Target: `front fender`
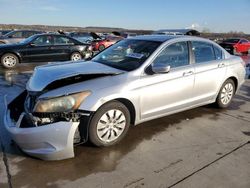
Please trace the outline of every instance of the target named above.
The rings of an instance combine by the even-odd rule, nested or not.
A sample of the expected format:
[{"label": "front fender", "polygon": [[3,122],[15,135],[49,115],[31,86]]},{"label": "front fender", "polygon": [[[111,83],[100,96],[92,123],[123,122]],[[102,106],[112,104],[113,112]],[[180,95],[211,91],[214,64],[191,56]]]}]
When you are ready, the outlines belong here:
[{"label": "front fender", "polygon": [[79,109],[82,110],[94,112],[98,110],[101,106],[108,102],[113,101],[111,100],[124,99],[130,101],[133,105],[135,110],[135,114],[136,120],[135,118],[136,123],[138,121],[140,116],[139,99],[139,95],[136,94],[131,92],[121,93],[117,93],[109,95],[103,95],[103,92],[98,92],[98,95],[92,94],[86,98],[86,100],[80,105]]}]

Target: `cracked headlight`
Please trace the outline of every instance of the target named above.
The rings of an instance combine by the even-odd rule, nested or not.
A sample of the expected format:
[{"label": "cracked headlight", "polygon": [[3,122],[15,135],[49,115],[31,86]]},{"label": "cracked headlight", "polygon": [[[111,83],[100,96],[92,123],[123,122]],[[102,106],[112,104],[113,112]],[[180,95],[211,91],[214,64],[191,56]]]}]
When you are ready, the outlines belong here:
[{"label": "cracked headlight", "polygon": [[47,99],[39,99],[35,106],[33,112],[37,112],[41,113],[48,112],[66,112],[78,109],[80,105],[86,98],[86,97],[90,95],[91,93],[90,91],[80,92],[82,93],[71,94],[66,96],[58,97]]}]

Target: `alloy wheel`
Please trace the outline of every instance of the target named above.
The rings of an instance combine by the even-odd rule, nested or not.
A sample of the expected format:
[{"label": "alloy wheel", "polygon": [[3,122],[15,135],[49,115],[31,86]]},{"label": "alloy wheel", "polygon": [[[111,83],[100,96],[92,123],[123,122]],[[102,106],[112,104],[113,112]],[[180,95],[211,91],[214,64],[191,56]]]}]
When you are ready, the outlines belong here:
[{"label": "alloy wheel", "polygon": [[17,64],[17,60],[14,56],[10,55],[8,55],[4,57],[2,61],[5,67],[9,67],[9,68],[13,67]]},{"label": "alloy wheel", "polygon": [[82,58],[81,54],[77,53],[73,53],[71,57],[72,62],[73,61],[77,61],[82,59]]},{"label": "alloy wheel", "polygon": [[103,114],[99,120],[97,124],[97,135],[100,140],[107,143],[111,142],[119,138],[119,137],[123,132],[125,130],[126,124],[126,118],[123,112],[117,109],[112,109]]},{"label": "alloy wheel", "polygon": [[222,103],[222,104],[227,105],[232,99],[234,92],[234,88],[232,84],[230,83],[228,83],[223,87],[220,98]]}]

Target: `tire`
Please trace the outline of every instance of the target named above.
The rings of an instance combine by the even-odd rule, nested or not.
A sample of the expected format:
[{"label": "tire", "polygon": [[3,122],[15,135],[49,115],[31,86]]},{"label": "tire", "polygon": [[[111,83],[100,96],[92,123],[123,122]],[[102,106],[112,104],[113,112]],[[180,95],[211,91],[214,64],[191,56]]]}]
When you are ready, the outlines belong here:
[{"label": "tire", "polygon": [[233,80],[229,79],[225,81],[222,86],[217,97],[216,102],[217,106],[220,108],[226,108],[231,104],[233,96],[234,96],[235,92],[235,84]]},{"label": "tire", "polygon": [[70,57],[70,60],[73,61],[78,61],[82,59],[82,55],[78,52],[73,52]]},{"label": "tire", "polygon": [[19,62],[19,61],[18,57],[14,54],[10,53],[8,53],[4,54],[1,58],[1,64],[6,68],[10,69],[16,67]]},{"label": "tire", "polygon": [[99,51],[103,51],[105,48],[105,46],[104,45],[100,45],[98,49]]},{"label": "tire", "polygon": [[112,101],[100,107],[94,115],[90,123],[89,132],[89,138],[90,142],[99,147],[104,146],[110,146],[115,144],[122,140],[128,131],[130,124],[130,115],[129,111],[125,105],[117,101]]}]

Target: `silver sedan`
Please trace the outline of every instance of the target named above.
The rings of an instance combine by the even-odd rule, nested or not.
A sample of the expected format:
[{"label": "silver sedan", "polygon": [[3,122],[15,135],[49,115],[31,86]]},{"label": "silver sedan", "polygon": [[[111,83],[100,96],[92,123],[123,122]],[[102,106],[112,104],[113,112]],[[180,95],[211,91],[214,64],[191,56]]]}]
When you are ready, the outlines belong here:
[{"label": "silver sedan", "polygon": [[57,160],[74,157],[74,145],[82,143],[88,140],[97,146],[108,146],[118,143],[126,134],[130,126],[185,110],[215,102],[219,108],[225,108],[229,106],[233,97],[244,81],[245,71],[241,58],[229,54],[214,42],[202,38],[181,36],[152,36],[141,36],[120,41],[97,55],[90,61],[86,61],[74,63],[69,62],[58,64],[52,64],[36,68],[28,83],[25,91],[8,104],[6,99],[6,109],[4,118],[5,126],[21,149],[28,154],[46,160]]}]

